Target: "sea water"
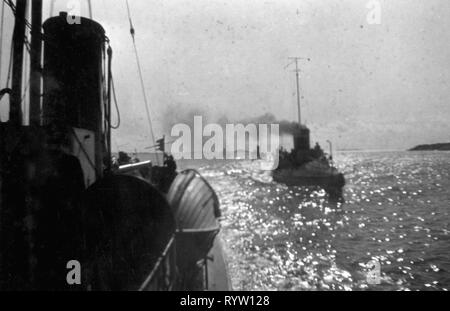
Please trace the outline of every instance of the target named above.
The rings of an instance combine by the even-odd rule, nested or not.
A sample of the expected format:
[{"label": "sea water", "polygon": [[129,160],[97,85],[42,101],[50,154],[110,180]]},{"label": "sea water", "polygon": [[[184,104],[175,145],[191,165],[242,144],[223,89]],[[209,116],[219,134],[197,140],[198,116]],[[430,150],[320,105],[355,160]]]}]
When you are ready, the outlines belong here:
[{"label": "sea water", "polygon": [[[250,161],[179,161],[180,168],[197,168],[214,188],[219,196],[223,214],[221,238],[226,252],[233,289],[242,290],[448,290],[450,286],[450,152],[342,152],[335,155],[335,163],[345,175],[347,183],[343,193],[343,200],[330,199],[325,191],[319,187],[291,187],[272,181],[268,172],[258,171]],[[367,281],[368,263],[373,259],[380,264],[379,281],[373,285]]]}]

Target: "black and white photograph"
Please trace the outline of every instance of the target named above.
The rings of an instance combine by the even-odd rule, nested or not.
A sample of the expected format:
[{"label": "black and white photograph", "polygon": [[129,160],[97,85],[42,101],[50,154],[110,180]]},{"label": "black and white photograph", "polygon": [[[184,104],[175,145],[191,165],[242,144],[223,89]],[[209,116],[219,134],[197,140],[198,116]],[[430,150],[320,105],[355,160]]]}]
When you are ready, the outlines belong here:
[{"label": "black and white photograph", "polygon": [[[276,307],[270,292],[341,291],[448,291],[450,287],[450,43],[450,2],[446,0],[1,0],[0,17],[0,292],[47,291],[148,291],[183,292],[172,300],[182,309],[214,309],[230,306]],[[225,292],[220,296],[208,296],[207,292]]]}]

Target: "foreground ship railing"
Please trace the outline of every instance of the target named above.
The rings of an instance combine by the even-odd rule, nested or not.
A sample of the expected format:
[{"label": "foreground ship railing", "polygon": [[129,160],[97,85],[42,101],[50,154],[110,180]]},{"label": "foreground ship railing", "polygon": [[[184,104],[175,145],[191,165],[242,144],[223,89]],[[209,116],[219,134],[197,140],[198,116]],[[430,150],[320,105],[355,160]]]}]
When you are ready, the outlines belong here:
[{"label": "foreground ship railing", "polygon": [[123,165],[119,167],[118,172],[118,173],[125,174],[123,173],[128,173],[142,169],[150,169],[152,166],[152,162],[150,161],[143,161],[145,162],[141,162],[132,164]]},{"label": "foreground ship railing", "polygon": [[166,247],[161,255],[158,259],[153,269],[149,275],[140,287],[138,291],[151,291],[164,290],[168,291],[172,290],[176,287],[177,283],[177,275],[175,271],[171,267],[176,267],[175,235],[173,236],[168,243]]}]

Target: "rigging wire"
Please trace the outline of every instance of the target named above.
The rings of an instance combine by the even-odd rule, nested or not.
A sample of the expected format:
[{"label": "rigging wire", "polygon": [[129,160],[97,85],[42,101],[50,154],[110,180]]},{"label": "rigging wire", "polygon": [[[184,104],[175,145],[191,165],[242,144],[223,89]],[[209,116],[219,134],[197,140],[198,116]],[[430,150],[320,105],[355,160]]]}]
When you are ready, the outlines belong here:
[{"label": "rigging wire", "polygon": [[[16,8],[12,0],[3,0],[3,2],[7,4],[11,9],[15,17],[17,18],[16,13]],[[30,31],[32,28],[32,26],[30,22],[25,18],[24,17],[24,22],[26,26]]]},{"label": "rigging wire", "polygon": [[4,23],[4,18],[5,2],[2,1],[1,16],[0,27],[0,77],[1,75],[1,71],[2,59],[3,41],[4,40],[1,40],[4,36],[3,37]]},{"label": "rigging wire", "polygon": [[12,74],[13,56],[14,52],[13,45],[11,42],[10,53],[10,60],[8,69],[8,73],[6,82],[6,86],[4,87],[8,88],[10,84]]},{"label": "rigging wire", "polygon": [[[1,72],[2,65],[2,56],[3,44],[3,40],[4,20],[4,16],[5,4],[2,0],[1,16],[0,27],[0,81],[1,83],[2,71]],[[0,100],[2,99],[3,95],[0,94]],[[2,122],[1,118],[1,114],[0,117],[0,122]]]},{"label": "rigging wire", "polygon": [[[16,8],[12,0],[3,0],[3,4],[5,4],[6,3],[11,9],[15,18],[17,18],[16,12]],[[24,38],[24,43],[26,48],[29,53],[31,49],[30,44],[26,36]],[[30,22],[25,18],[23,19],[26,27],[31,31],[32,27]],[[27,3],[27,8],[28,6],[28,1]]]},{"label": "rigging wire", "polygon": [[94,18],[93,17],[92,10],[92,5],[91,0],[88,0],[88,4],[89,14],[90,19]]},{"label": "rigging wire", "polygon": [[141,87],[143,95],[144,102],[147,118],[149,125],[150,130],[150,134],[152,141],[153,145],[155,142],[154,133],[151,119],[150,115],[149,106],[146,93],[145,91],[145,87],[139,56],[135,39],[135,29],[134,29],[129,5],[128,0],[126,0],[127,9],[129,22],[130,24],[130,35],[131,33],[137,64]]},{"label": "rigging wire", "polygon": [[50,17],[54,16],[53,15],[54,8],[54,4],[55,0],[51,0],[50,3]]},{"label": "rigging wire", "polygon": [[[3,44],[3,40],[4,22],[4,12],[6,0],[2,1],[2,8],[1,25],[1,29],[0,33],[1,37],[0,42],[0,68],[1,66],[2,54]],[[13,58],[13,46],[11,42],[10,53],[10,59],[8,67],[7,76],[7,78],[5,88],[8,88],[11,77]],[[1,70],[0,72],[0,77],[1,75]]]},{"label": "rigging wire", "polygon": [[[12,73],[12,69],[14,56],[14,47],[11,41],[10,51],[10,55],[5,88],[1,91],[5,91],[5,94],[11,92],[10,85]],[[2,38],[3,40],[4,22],[4,12],[5,4],[9,6],[15,18],[16,18],[16,9],[14,3],[10,0],[3,0],[2,3],[1,29],[0,33],[1,37],[0,36],[1,45],[3,44]],[[24,40],[24,44],[28,52],[30,52],[30,45],[29,41],[25,35]],[[25,23],[27,27],[31,30],[31,24],[25,19]],[[21,101],[23,104],[24,96]],[[2,58],[0,57],[0,63]],[[29,87],[27,86],[25,90]],[[1,77],[1,71],[0,74]]]}]

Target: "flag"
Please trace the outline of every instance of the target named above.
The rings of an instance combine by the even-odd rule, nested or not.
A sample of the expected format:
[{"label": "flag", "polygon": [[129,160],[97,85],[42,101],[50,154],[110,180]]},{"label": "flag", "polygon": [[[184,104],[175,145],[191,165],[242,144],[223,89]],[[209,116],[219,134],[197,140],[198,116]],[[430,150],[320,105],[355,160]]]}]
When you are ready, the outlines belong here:
[{"label": "flag", "polygon": [[158,140],[157,141],[157,150],[164,152],[165,152],[165,137],[163,136],[164,137]]}]

